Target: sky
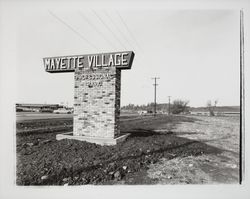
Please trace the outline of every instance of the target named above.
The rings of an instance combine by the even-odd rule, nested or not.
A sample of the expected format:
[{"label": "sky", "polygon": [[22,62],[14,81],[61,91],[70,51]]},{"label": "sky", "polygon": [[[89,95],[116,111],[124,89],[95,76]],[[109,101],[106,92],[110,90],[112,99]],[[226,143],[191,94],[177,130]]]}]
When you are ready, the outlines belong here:
[{"label": "sky", "polygon": [[16,103],[66,103],[73,105],[74,95],[74,73],[59,73],[53,74],[45,72],[41,58],[46,57],[70,55],[81,55],[95,53],[123,51],[134,51],[135,57],[131,70],[122,70],[121,95],[121,105],[134,104],[146,104],[154,101],[153,77],[158,77],[157,98],[157,103],[167,103],[170,95],[172,100],[178,99],[189,100],[189,105],[194,107],[205,106],[208,100],[218,100],[218,106],[235,105],[240,105],[239,50],[239,10],[188,10],[146,9],[139,8],[129,9],[85,9],[81,7],[77,9],[56,8],[31,9],[26,7],[16,11],[12,16],[15,21],[17,33],[17,40],[16,44],[17,54],[16,60],[18,64],[16,71],[17,75],[16,82],[17,89],[16,98]]}]

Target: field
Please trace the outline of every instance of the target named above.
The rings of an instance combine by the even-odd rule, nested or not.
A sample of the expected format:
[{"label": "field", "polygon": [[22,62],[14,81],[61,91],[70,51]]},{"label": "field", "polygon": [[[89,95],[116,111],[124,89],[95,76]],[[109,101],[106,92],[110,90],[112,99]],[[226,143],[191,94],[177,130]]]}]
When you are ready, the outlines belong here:
[{"label": "field", "polygon": [[57,133],[72,131],[72,117],[64,117],[47,119],[39,117],[27,120],[17,120],[16,149],[17,162],[16,169],[16,185],[79,185],[94,184],[98,185],[115,184],[201,184],[224,183],[239,183],[239,117],[174,116],[160,115],[154,116],[146,116],[130,115],[132,116],[121,116],[121,129],[122,133],[131,133],[126,141],[115,146],[101,146],[94,144],[73,140],[63,140],[57,141],[55,138]]}]

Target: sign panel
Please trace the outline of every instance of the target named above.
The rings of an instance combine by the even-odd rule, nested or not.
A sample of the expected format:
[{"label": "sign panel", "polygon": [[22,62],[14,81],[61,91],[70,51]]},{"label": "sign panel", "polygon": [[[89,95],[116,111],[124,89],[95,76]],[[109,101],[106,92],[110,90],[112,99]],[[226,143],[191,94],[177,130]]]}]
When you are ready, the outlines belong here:
[{"label": "sign panel", "polygon": [[124,140],[129,134],[120,135],[120,130],[119,118],[120,110],[120,100],[121,78],[121,69],[130,69],[134,58],[134,53],[131,51],[126,51],[124,52],[118,52],[95,54],[69,56],[49,57],[43,59],[45,70],[51,73],[74,72],[74,113],[73,132],[65,134],[58,134],[56,138],[57,140],[64,139],[76,139],[103,145],[113,145]]},{"label": "sign panel", "polygon": [[89,69],[94,69],[111,67],[115,67],[118,69],[130,69],[133,61],[134,55],[135,54],[131,51],[127,51],[125,52],[121,52],[105,53],[99,54],[79,55],[69,56],[51,57],[43,58],[44,66],[46,71],[51,73],[66,72],[71,72],[75,71],[76,68]]}]

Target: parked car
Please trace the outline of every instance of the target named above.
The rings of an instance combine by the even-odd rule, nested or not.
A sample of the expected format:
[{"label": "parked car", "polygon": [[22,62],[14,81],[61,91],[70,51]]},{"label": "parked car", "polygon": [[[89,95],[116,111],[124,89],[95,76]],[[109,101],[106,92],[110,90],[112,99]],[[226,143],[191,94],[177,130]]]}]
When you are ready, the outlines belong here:
[{"label": "parked car", "polygon": [[147,113],[148,112],[144,110],[142,111],[138,111],[138,114],[141,115],[146,115]]},{"label": "parked car", "polygon": [[53,113],[53,109],[47,108],[43,108],[38,111],[41,112]]},{"label": "parked car", "polygon": [[60,114],[69,114],[73,113],[73,111],[69,109],[61,108],[58,109],[53,111],[53,113]]}]

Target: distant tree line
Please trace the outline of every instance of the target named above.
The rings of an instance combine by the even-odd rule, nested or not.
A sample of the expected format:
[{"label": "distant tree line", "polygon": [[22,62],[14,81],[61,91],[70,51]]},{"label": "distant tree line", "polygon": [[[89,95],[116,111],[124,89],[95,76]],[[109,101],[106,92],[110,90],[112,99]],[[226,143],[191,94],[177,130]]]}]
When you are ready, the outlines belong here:
[{"label": "distant tree line", "polygon": [[[174,114],[178,114],[188,112],[190,107],[188,105],[189,101],[182,100],[176,99],[178,100],[174,100],[170,105],[170,113]],[[151,113],[154,109],[154,103],[147,103],[149,104],[139,105],[129,104],[121,108],[122,110],[131,111],[140,111],[142,110],[147,111],[151,111]],[[167,103],[158,103],[156,107],[157,112],[169,112],[169,104]]]}]

